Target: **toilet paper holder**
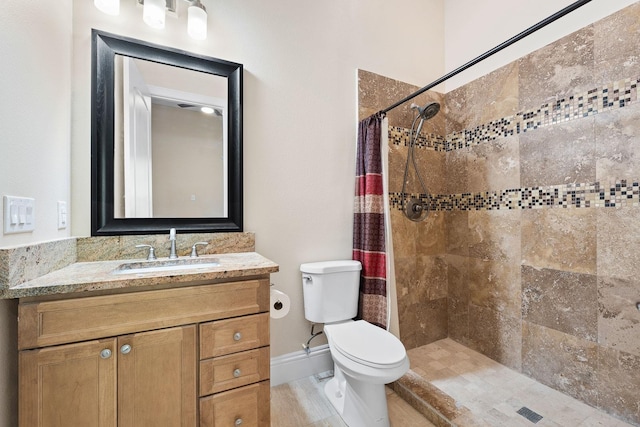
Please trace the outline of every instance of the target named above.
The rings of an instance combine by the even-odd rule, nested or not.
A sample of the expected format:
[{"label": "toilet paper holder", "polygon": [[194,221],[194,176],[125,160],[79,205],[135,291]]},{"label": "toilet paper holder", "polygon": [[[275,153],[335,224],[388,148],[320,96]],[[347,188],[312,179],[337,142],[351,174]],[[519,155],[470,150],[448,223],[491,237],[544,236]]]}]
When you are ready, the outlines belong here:
[{"label": "toilet paper holder", "polygon": [[[277,310],[281,310],[283,306],[283,303],[279,300],[278,299],[274,305],[274,308]],[[271,283],[270,286],[273,287],[276,285],[273,283]]]}]

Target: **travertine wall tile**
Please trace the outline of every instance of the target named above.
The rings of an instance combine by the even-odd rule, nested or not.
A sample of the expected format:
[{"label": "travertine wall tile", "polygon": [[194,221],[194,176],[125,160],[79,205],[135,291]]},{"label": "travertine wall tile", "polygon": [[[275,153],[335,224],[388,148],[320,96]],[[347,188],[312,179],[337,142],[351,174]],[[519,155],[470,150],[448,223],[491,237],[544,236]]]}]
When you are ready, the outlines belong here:
[{"label": "travertine wall tile", "polygon": [[468,212],[468,231],[469,257],[501,261],[519,266],[521,257],[521,220],[522,210],[473,210]]},{"label": "travertine wall tile", "polygon": [[588,26],[542,48],[535,51],[519,60],[519,109],[536,108],[544,104],[551,103],[559,99],[570,96],[577,92],[590,89],[595,85],[596,80],[594,77],[593,26]]},{"label": "travertine wall tile", "polygon": [[445,160],[446,180],[447,184],[446,189],[447,194],[455,194],[467,192],[468,174],[468,160],[470,153],[470,147],[460,149],[446,152]]},{"label": "travertine wall tile", "polygon": [[419,290],[416,294],[418,295],[416,301],[427,301],[447,298],[448,294],[448,268],[445,255],[425,255],[417,254],[416,272],[417,280],[416,284]]},{"label": "travertine wall tile", "polygon": [[430,255],[445,254],[447,249],[446,245],[447,239],[446,217],[447,213],[443,212],[429,212],[428,217],[421,222],[416,223],[417,233],[415,236],[416,240],[415,248],[418,255]]},{"label": "travertine wall tile", "polygon": [[[415,149],[415,153],[416,161],[420,175],[429,193],[434,194],[441,194],[447,192],[447,181],[445,178],[447,175],[446,164],[446,153],[441,151],[437,151],[426,149]],[[423,193],[418,179],[414,176],[410,185],[407,185],[406,191],[412,193]],[[413,171],[413,164],[410,170]],[[404,171],[404,164],[402,170]]]},{"label": "travertine wall tile", "polygon": [[638,390],[640,390],[640,356],[635,355],[601,346],[598,350],[598,369],[596,373],[597,381],[596,388],[598,395],[597,407],[614,414],[637,425],[640,424],[640,407],[638,397]]},{"label": "travertine wall tile", "polygon": [[514,115],[518,110],[518,62],[513,62],[446,94],[446,115],[447,133],[469,129],[486,123],[496,118]]},{"label": "travertine wall tile", "polygon": [[421,346],[447,337],[447,298],[442,299],[416,303],[409,306],[403,311],[399,311],[400,333],[400,337],[407,350]]},{"label": "travertine wall tile", "polygon": [[614,81],[635,76],[640,76],[640,56],[638,52],[638,44],[640,40],[640,3],[636,3],[593,24],[594,38],[594,54],[596,78],[602,82]]},{"label": "travertine wall tile", "polygon": [[522,364],[522,334],[521,330],[522,326],[522,322],[520,317],[517,318],[506,316],[501,313],[485,307],[480,307],[470,304],[469,307],[469,332],[468,343],[471,348],[513,369],[520,371]]},{"label": "travertine wall tile", "polygon": [[461,343],[466,344],[468,343],[469,333],[469,322],[468,303],[462,301],[454,298],[448,298],[448,336],[453,339]]},{"label": "travertine wall tile", "polygon": [[522,352],[522,372],[539,381],[591,405],[595,406],[597,402],[596,380],[595,373],[598,367],[598,348],[596,343],[578,338],[561,332],[525,321],[523,325]]},{"label": "travertine wall tile", "polygon": [[595,116],[596,158],[596,180],[603,184],[611,184],[622,179],[640,178],[640,151],[637,147],[640,143],[640,105],[634,104],[621,109],[608,111]]},{"label": "travertine wall tile", "polygon": [[[416,253],[416,241],[415,237],[418,233],[419,224],[415,222],[407,220],[403,213],[393,208],[390,213],[391,215],[391,221],[393,243],[394,257],[398,259],[411,257],[415,257]],[[395,263],[397,269],[399,264]]]},{"label": "travertine wall tile", "polygon": [[416,289],[418,289],[417,274],[417,259],[415,255],[404,257],[399,257],[394,255],[394,261],[397,302],[398,306],[397,308],[399,313],[406,310],[419,299],[415,294]]},{"label": "travertine wall tile", "polygon": [[539,269],[527,266],[522,266],[522,310],[523,320],[532,323],[549,328],[583,339],[596,342],[598,334],[598,303],[597,280],[595,275],[575,273],[564,271],[545,269]]},{"label": "travertine wall tile", "polygon": [[[419,87],[363,70],[358,70],[358,93],[359,121],[383,109],[387,108],[399,100],[417,91]],[[410,108],[411,102],[408,102],[388,112],[389,126],[400,126],[406,128],[410,128],[416,112]],[[414,98],[413,102],[422,106],[430,102],[443,102],[442,94],[434,91],[428,91]],[[430,126],[435,126],[441,128],[440,134],[444,134],[444,118],[440,117],[432,122],[440,124]]]},{"label": "travertine wall tile", "polygon": [[497,139],[486,143],[473,146],[470,149],[467,164],[468,171],[466,192],[477,192],[517,188],[520,186],[520,169],[519,136],[509,136],[511,137]]},{"label": "travertine wall tile", "polygon": [[469,258],[469,288],[470,302],[475,305],[487,308],[509,317],[516,318],[521,316],[521,309],[520,264],[515,262],[485,259]]},{"label": "travertine wall tile", "polygon": [[640,310],[635,306],[640,300],[640,290],[637,279],[622,279],[607,277],[598,277],[598,340],[599,344],[632,354],[640,358]]},{"label": "travertine wall tile", "polygon": [[535,267],[590,274],[596,274],[596,209],[572,209],[558,208],[550,209],[526,210],[522,212],[522,264]]},{"label": "travertine wall tile", "polygon": [[519,148],[521,177],[519,186],[526,187],[577,183],[590,183],[595,181],[596,175],[594,118],[585,118],[538,129],[533,132],[528,132],[520,135],[520,144]]},{"label": "travertine wall tile", "polygon": [[453,255],[468,256],[469,250],[468,214],[466,211],[451,211],[446,213],[445,217],[447,233],[447,253]]},{"label": "travertine wall tile", "polygon": [[470,296],[469,289],[469,258],[465,256],[448,255],[446,256],[448,267],[447,271],[448,279],[448,295],[449,297],[458,301],[463,304],[468,304]]},{"label": "travertine wall tile", "polygon": [[637,280],[640,275],[640,226],[640,210],[636,207],[625,207],[623,208],[597,209],[597,269],[599,277],[610,277],[633,280]]}]

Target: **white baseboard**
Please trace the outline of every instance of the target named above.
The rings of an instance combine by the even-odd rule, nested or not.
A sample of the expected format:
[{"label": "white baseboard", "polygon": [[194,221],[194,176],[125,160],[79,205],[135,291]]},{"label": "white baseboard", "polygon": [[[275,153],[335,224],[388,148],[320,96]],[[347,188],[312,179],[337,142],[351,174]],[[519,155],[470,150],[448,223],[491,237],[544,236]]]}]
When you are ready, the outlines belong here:
[{"label": "white baseboard", "polygon": [[303,350],[271,358],[270,385],[275,386],[292,381],[310,376],[333,369],[333,363],[330,353],[328,344],[323,345],[311,348],[309,355]]}]

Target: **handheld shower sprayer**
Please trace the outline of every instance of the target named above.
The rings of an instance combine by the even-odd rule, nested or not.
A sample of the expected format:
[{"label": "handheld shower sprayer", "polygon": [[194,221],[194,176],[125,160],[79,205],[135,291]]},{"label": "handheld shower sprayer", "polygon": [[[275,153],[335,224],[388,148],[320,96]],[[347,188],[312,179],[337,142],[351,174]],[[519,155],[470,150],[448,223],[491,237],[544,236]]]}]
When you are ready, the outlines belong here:
[{"label": "handheld shower sprayer", "polygon": [[[402,192],[403,202],[405,201],[405,189],[407,181],[410,161],[413,165],[414,169],[422,188],[422,194],[428,196],[428,191],[423,181],[416,164],[414,149],[416,142],[425,121],[434,117],[440,111],[440,103],[432,102],[421,107],[414,103],[411,104],[411,109],[417,110],[418,113],[414,120],[411,128],[409,148],[405,168]],[[407,218],[413,221],[422,221],[427,217],[428,213],[427,207],[419,197],[411,197],[404,205],[404,213]],[[420,120],[416,129],[415,133],[413,132],[418,118]]]},{"label": "handheld shower sprayer", "polygon": [[415,131],[416,138],[420,133],[425,120],[428,120],[432,118],[439,112],[440,108],[440,104],[435,102],[427,104],[422,108],[413,102],[411,105],[411,109],[414,109],[418,111],[418,115],[415,119],[420,118],[420,121],[417,128],[416,133]]}]

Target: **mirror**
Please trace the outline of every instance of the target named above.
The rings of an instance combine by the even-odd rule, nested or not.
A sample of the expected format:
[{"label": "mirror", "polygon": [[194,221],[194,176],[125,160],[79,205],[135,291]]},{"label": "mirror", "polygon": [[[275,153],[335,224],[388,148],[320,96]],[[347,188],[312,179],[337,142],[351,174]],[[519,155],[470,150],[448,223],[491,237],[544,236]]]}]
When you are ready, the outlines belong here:
[{"label": "mirror", "polygon": [[162,233],[173,227],[188,232],[242,231],[242,65],[92,30],[92,235],[145,234]]}]

